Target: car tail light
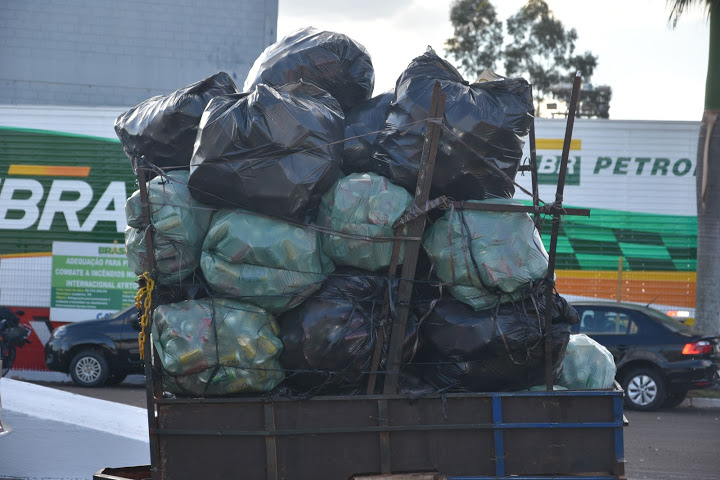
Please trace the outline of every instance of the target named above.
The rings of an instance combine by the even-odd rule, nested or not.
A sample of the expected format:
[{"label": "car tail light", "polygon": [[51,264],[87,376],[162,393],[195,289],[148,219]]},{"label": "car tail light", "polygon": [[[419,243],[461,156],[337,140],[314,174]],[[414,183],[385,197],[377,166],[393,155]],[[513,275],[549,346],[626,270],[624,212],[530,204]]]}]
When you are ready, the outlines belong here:
[{"label": "car tail light", "polygon": [[702,340],[704,341],[700,341],[692,343],[687,343],[682,350],[682,354],[687,355],[692,355],[707,354],[712,353],[712,346],[710,342]]}]

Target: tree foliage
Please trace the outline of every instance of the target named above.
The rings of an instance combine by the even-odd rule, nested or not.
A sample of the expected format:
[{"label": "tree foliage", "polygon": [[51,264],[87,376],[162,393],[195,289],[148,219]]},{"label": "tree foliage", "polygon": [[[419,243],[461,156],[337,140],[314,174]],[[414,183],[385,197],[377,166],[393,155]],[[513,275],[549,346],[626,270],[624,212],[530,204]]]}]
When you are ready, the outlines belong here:
[{"label": "tree foliage", "polygon": [[486,68],[494,69],[496,61],[500,56],[503,43],[503,28],[502,23],[498,21],[494,6],[486,0],[455,1],[451,8],[450,17],[451,22],[454,27],[454,37],[446,41],[446,52],[452,55],[461,65],[466,74],[476,77]]},{"label": "tree foliage", "polygon": [[[446,41],[446,52],[454,57],[459,62],[466,74],[476,75],[486,68],[494,70],[501,60],[507,76],[523,76],[532,84],[537,108],[547,96],[569,103],[569,93],[563,86],[572,81],[576,71],[580,71],[585,81],[589,81],[597,65],[598,57],[590,52],[575,54],[575,43],[578,37],[576,29],[567,29],[560,20],[556,19],[544,0],[531,0],[505,22],[507,39],[504,32],[503,23],[499,21],[493,5],[488,0],[456,0],[451,6],[450,19],[454,29],[454,37]],[[602,92],[585,95],[585,115],[607,117],[611,90],[607,86]],[[605,105],[596,103],[608,101]]]}]

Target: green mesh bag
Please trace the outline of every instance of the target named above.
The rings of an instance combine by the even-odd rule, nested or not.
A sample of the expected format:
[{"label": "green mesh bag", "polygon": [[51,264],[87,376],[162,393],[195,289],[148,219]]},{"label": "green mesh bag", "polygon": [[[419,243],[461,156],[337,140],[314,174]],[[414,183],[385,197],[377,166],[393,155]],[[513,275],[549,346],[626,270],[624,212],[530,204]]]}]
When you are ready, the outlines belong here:
[{"label": "green mesh bag", "polygon": [[271,390],[285,378],[277,359],[284,348],[278,337],[278,327],[272,315],[259,307],[227,299],[203,299],[158,306],[154,313],[152,328],[152,338],[163,367],[163,382],[165,389],[173,393],[198,396],[205,395],[219,395],[246,392],[262,392]]},{"label": "green mesh bag", "polygon": [[334,270],[334,265],[320,250],[319,236],[313,229],[299,227],[282,221],[256,215],[243,210],[221,210],[214,215],[203,246],[201,268],[208,283],[216,290],[239,300],[257,305],[275,314],[291,309],[317,290],[328,274]]},{"label": "green mesh bag", "polygon": [[[156,177],[148,183],[148,195],[151,221],[155,229],[154,238],[154,250],[156,262],[157,282],[166,285],[178,283],[199,267],[203,240],[209,226],[212,210],[191,197],[187,187],[188,171],[178,171],[170,174],[166,177]],[[135,191],[126,203],[125,209],[128,226],[125,231],[125,242],[129,267],[138,275],[149,270],[142,217],[142,206],[139,191]]]},{"label": "green mesh bag", "polygon": [[[547,273],[548,255],[529,215],[525,213],[472,210],[449,210],[444,216],[433,224],[424,235],[423,246],[434,263],[438,278],[449,285],[450,292],[455,298],[468,304],[476,311],[490,308],[498,304],[521,299],[525,296],[531,283],[544,277]],[[494,199],[482,201],[472,201],[467,203],[494,203],[522,205],[518,201],[507,199]]]},{"label": "green mesh bag", "polygon": [[[366,240],[359,237],[384,238],[390,239],[394,237],[393,223],[412,205],[413,198],[406,190],[389,182],[386,178],[373,174],[352,174],[339,180],[335,184],[322,198],[317,218],[317,225],[345,234],[344,236],[322,233],[323,252],[331,258],[336,265],[345,265],[372,271],[377,271],[389,267],[393,248],[393,240],[383,241]],[[400,258],[401,264],[404,252],[402,247]]]},{"label": "green mesh bag", "polygon": [[559,384],[569,389],[607,389],[613,386],[616,373],[616,366],[612,355],[608,349],[591,338],[583,334],[576,334],[570,336],[565,356],[562,363],[562,369]]}]

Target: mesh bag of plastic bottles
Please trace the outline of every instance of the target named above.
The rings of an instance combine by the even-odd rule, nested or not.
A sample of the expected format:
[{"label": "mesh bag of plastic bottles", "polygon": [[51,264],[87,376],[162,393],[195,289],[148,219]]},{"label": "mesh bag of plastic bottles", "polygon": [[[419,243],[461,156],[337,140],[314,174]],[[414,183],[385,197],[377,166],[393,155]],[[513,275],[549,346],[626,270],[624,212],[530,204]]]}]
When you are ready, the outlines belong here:
[{"label": "mesh bag of plastic bottles", "polygon": [[237,93],[237,88],[229,75],[224,72],[219,72],[200,81],[167,95],[154,96],[125,112],[116,119],[114,127],[124,150],[136,170],[138,161],[142,155],[146,161],[160,168],[188,168],[192,154],[199,123],[204,110],[210,100],[219,95]]},{"label": "mesh bag of plastic bottles", "polygon": [[[450,209],[424,234],[423,246],[435,265],[438,278],[448,286],[452,295],[477,310],[493,307],[497,304],[519,299],[526,295],[531,284],[547,275],[548,255],[530,216],[525,213],[475,210]],[[483,203],[522,204],[509,199],[494,199],[470,203]]]},{"label": "mesh bag of plastic bottles", "polygon": [[320,287],[327,274],[333,271],[335,265],[322,253],[319,235],[310,227],[300,227],[278,220],[260,216],[243,210],[221,210],[214,215],[204,242],[201,260],[201,268],[208,283],[217,291],[242,301],[255,304],[276,315],[299,304]]},{"label": "mesh bag of plastic bottles", "polygon": [[[203,241],[208,229],[212,213],[208,207],[193,199],[190,195],[187,187],[188,171],[176,171],[165,176],[153,178],[147,185],[151,221],[154,228],[154,253],[156,262],[157,282],[164,285],[177,284],[199,267]],[[125,231],[125,241],[128,264],[136,275],[149,271],[142,216],[142,204],[139,191],[135,191],[128,199],[125,206],[126,217],[128,226]]]},{"label": "mesh bag of plastic bottles", "polygon": [[344,132],[344,117],[338,102],[325,91],[309,83],[299,82],[276,87],[260,84],[248,93],[218,97],[210,102],[201,120],[191,165],[190,190],[193,197],[205,203],[223,208],[244,208],[272,216],[311,221],[314,217],[321,195],[327,191],[341,175],[342,143]]},{"label": "mesh bag of plastic bottles", "polygon": [[570,337],[565,357],[562,363],[562,369],[559,384],[569,389],[607,389],[613,386],[616,373],[616,368],[614,360],[608,349],[591,338],[583,334],[575,334]]},{"label": "mesh bag of plastic bottles", "polygon": [[350,266],[371,271],[376,271],[389,267],[392,255],[394,232],[392,225],[412,205],[413,199],[407,191],[389,182],[386,178],[373,174],[352,174],[339,180],[322,198],[317,217],[317,225],[345,235],[336,235],[326,232],[322,233],[323,252],[329,256],[336,265]]},{"label": "mesh bag of plastic bottles", "polygon": [[282,351],[282,344],[278,337],[278,327],[272,315],[259,307],[227,299],[203,299],[158,306],[154,313],[152,327],[152,339],[162,364],[164,388],[173,393],[197,396],[270,391],[284,379],[284,373],[277,360]]},{"label": "mesh bag of plastic bottles", "polygon": [[374,71],[370,56],[363,46],[346,35],[328,31],[322,31],[312,27],[307,27],[295,31],[266,48],[256,60],[249,73],[244,85],[244,91],[249,91],[259,84],[278,86],[302,80],[315,85],[325,90],[338,100],[345,111],[370,98],[374,85]]},{"label": "mesh bag of plastic bottles", "polygon": [[424,54],[414,59],[397,80],[394,97],[388,109],[384,131],[376,138],[374,155],[375,171],[411,191],[415,190],[434,84],[438,82],[447,99],[442,121],[445,128],[440,136],[431,188],[431,196],[449,195],[458,200],[500,198],[511,198],[514,193],[513,181],[521,161],[524,142],[533,120],[534,110],[530,84],[521,78],[499,80],[468,84],[452,65],[438,56],[431,48]]}]

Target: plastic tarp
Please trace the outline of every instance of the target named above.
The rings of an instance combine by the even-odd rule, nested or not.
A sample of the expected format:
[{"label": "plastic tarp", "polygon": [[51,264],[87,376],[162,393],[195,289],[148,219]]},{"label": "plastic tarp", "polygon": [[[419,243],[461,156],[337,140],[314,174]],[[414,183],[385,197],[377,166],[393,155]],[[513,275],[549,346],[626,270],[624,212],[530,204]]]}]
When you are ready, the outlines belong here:
[{"label": "plastic tarp", "polygon": [[[279,316],[280,336],[285,348],[279,360],[287,372],[287,383],[293,386],[301,394],[333,393],[356,394],[364,391],[370,369],[373,352],[378,340],[377,329],[381,326],[384,295],[388,287],[387,277],[373,275],[369,272],[343,268],[330,275],[320,290],[298,307]],[[405,362],[411,358],[417,343],[417,320],[410,316],[402,351]],[[383,370],[389,345],[390,327],[389,323],[386,328],[379,368]]]},{"label": "plastic tarp", "polygon": [[383,130],[387,110],[394,95],[394,90],[390,91],[374,97],[358,105],[346,113],[345,128],[345,138],[343,154],[343,170],[346,174],[355,173],[373,172],[373,146],[379,132]]},{"label": "plastic tarp", "polygon": [[244,208],[271,216],[305,220],[313,219],[321,195],[331,187],[341,174],[342,142],[344,131],[344,117],[338,102],[326,92],[311,84],[300,82],[274,88],[260,83],[251,93],[218,97],[212,100],[203,115],[191,164],[190,186],[192,195],[201,202],[225,208]]},{"label": "plastic tarp", "polygon": [[318,226],[326,228],[345,235],[336,235],[326,232],[322,233],[323,251],[338,265],[350,266],[371,271],[376,271],[389,267],[392,255],[394,232],[392,225],[412,205],[413,199],[407,191],[389,182],[386,178],[373,174],[361,174],[357,173],[340,179],[322,198],[316,222]]},{"label": "plastic tarp", "polygon": [[[544,337],[545,307],[544,295],[536,295],[534,299],[502,304],[493,309],[475,311],[463,303],[452,299],[439,301],[421,325],[421,349],[418,353],[419,370],[425,380],[437,390],[492,391],[527,389],[544,381],[545,349]],[[578,314],[563,298],[556,294],[552,299],[553,323],[551,334],[554,376],[558,375],[570,334],[571,324],[578,322]]]},{"label": "plastic tarp", "polygon": [[154,96],[125,112],[116,119],[114,127],[124,150],[133,163],[133,169],[137,168],[137,161],[143,155],[146,161],[163,169],[188,168],[192,154],[199,123],[204,110],[210,100],[218,95],[237,93],[237,88],[229,75],[224,72],[219,72],[200,81],[167,95]]},{"label": "plastic tarp", "polygon": [[345,111],[370,98],[374,87],[374,71],[370,56],[363,46],[346,35],[328,31],[322,31],[312,27],[307,27],[295,31],[265,49],[263,53],[257,58],[248,75],[244,85],[244,91],[250,91],[259,84],[279,86],[301,80],[318,86],[328,92],[339,101]]},{"label": "plastic tarp", "polygon": [[[541,279],[547,274],[548,256],[532,220],[527,213],[450,209],[424,234],[423,246],[435,265],[438,278],[448,285],[451,295],[478,310],[492,307],[497,304],[522,298],[534,281]],[[494,199],[470,203],[493,203],[522,205],[518,201],[507,199]]]},{"label": "plastic tarp", "polygon": [[[187,187],[188,171],[176,171],[164,176],[154,178],[147,183],[150,217],[154,230],[154,253],[156,261],[157,283],[166,285],[175,284],[188,276],[199,267],[203,241],[208,229],[212,213],[209,208],[191,197]],[[125,209],[128,226],[125,231],[126,252],[130,269],[138,276],[149,270],[142,216],[142,204],[139,191],[135,191],[127,200]]]},{"label": "plastic tarp", "polygon": [[616,366],[612,355],[607,348],[586,335],[582,334],[575,334],[570,337],[565,357],[562,363],[562,370],[559,382],[560,385],[569,389],[607,389],[613,386],[616,373]]},{"label": "plastic tarp", "polygon": [[319,235],[310,227],[300,227],[279,220],[267,218],[242,210],[221,210],[214,215],[203,245],[201,268],[206,279],[214,290],[246,302],[255,304],[275,314],[285,311],[299,304],[320,287],[327,274],[333,271],[334,265],[321,251]]},{"label": "plastic tarp", "polygon": [[219,395],[246,392],[261,392],[271,390],[283,380],[284,374],[277,360],[282,351],[282,344],[278,337],[278,327],[272,315],[258,307],[226,299],[209,300],[191,300],[175,304],[158,306],[154,313],[152,325],[152,338],[163,367],[163,385],[171,393],[199,396],[204,395]]},{"label": "plastic tarp", "polygon": [[497,197],[511,198],[514,193],[513,181],[522,158],[522,149],[533,120],[534,110],[530,86],[524,79],[518,78],[468,84],[454,67],[430,49],[425,54],[414,59],[397,80],[394,97],[387,112],[385,129],[376,139],[375,157],[376,171],[411,191],[415,189],[434,83],[439,82],[443,93],[447,95],[443,124],[446,129],[442,132],[436,158],[436,165],[432,181],[431,196],[450,195],[456,200],[483,199]]}]

